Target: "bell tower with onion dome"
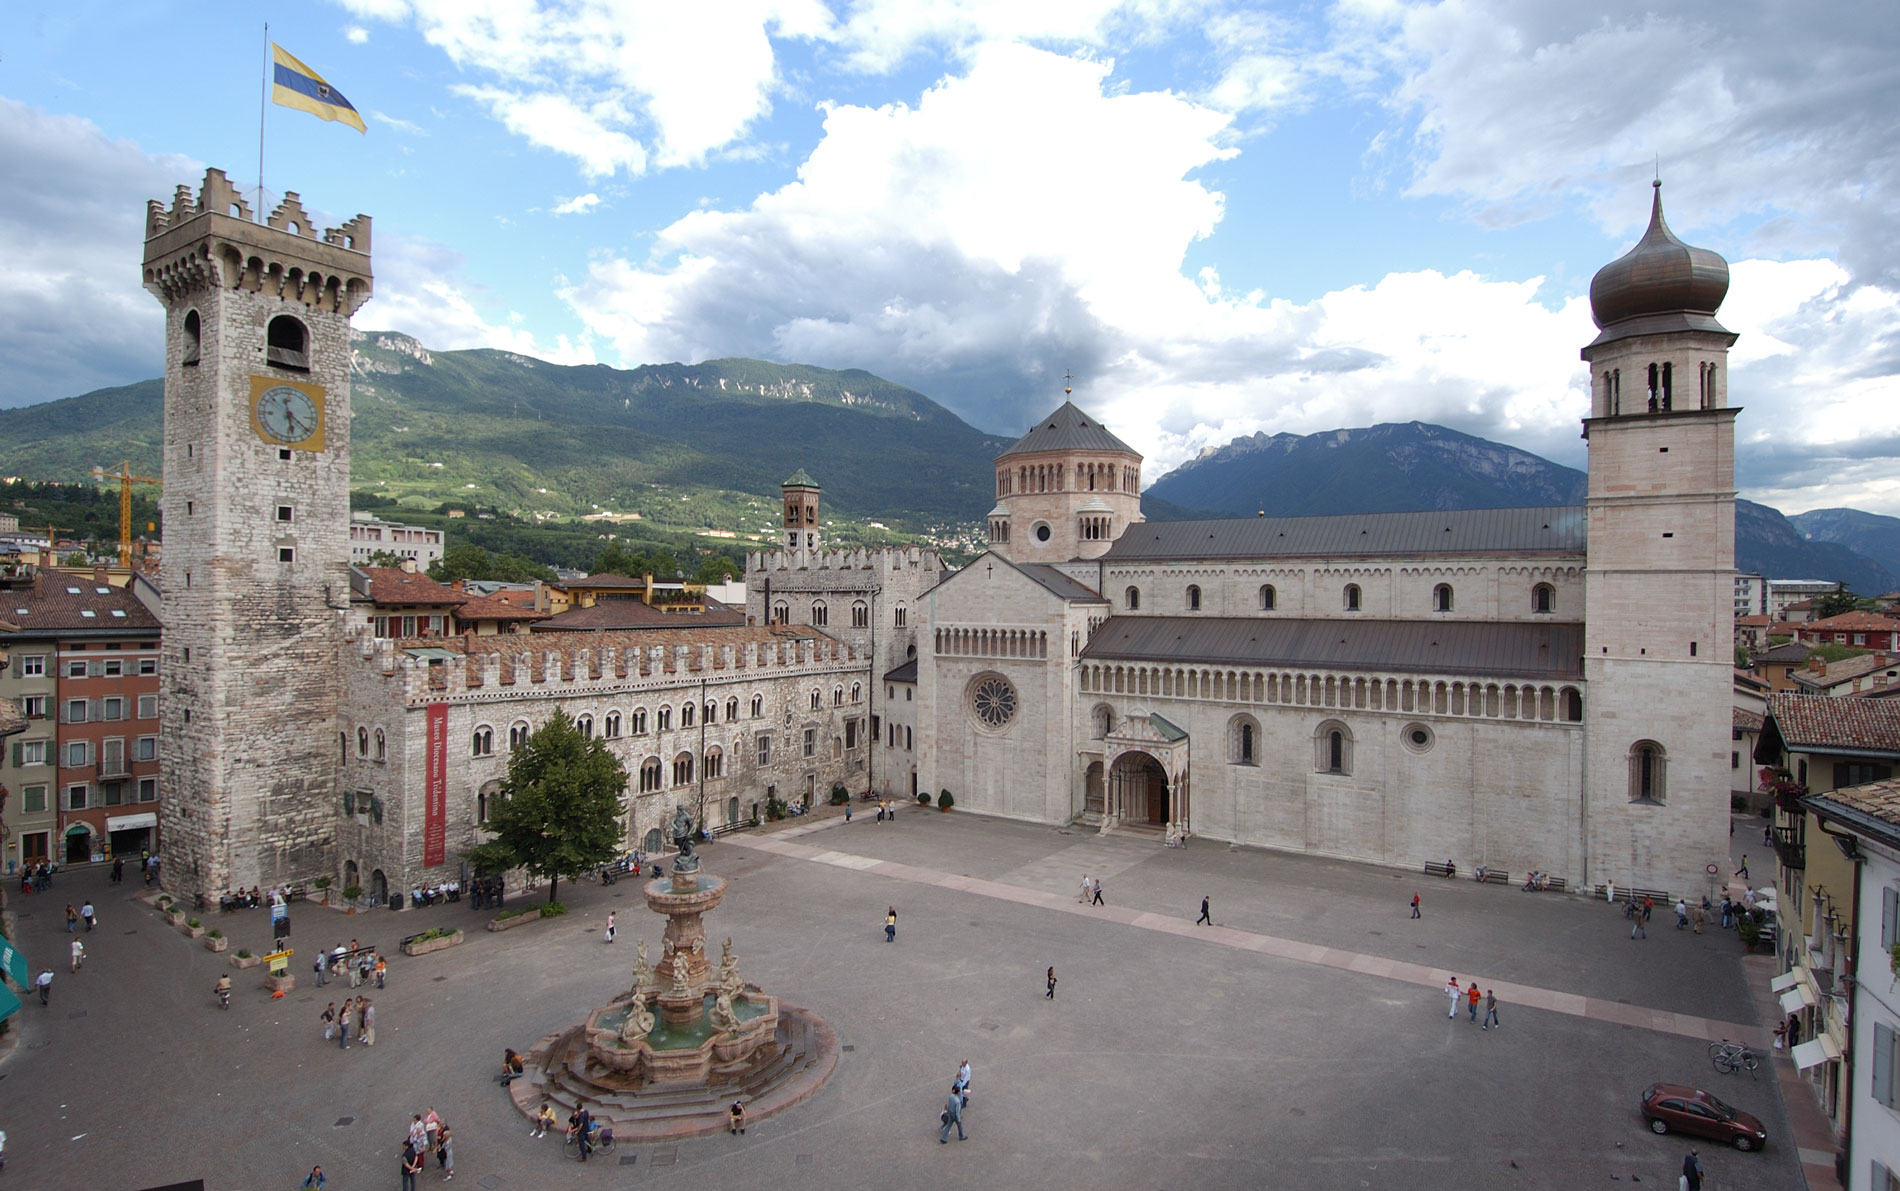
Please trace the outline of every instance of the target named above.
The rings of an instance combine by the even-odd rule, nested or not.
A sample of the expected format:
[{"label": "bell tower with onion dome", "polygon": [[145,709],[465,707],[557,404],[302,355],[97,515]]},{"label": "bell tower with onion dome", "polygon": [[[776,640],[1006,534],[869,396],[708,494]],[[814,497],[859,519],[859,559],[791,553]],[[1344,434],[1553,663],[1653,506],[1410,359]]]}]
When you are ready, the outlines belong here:
[{"label": "bell tower with onion dome", "polygon": [[1714,318],[1730,281],[1722,256],[1681,242],[1665,224],[1657,181],[1648,229],[1632,250],[1596,273],[1589,292],[1599,335],[1580,353],[1591,369],[1591,411],[1583,426],[1588,448],[1585,674],[1586,784],[1583,815],[1592,883],[1642,884],[1678,895],[1718,894],[1727,859],[1734,555],[1734,408],[1728,402],[1727,351],[1737,338]]}]

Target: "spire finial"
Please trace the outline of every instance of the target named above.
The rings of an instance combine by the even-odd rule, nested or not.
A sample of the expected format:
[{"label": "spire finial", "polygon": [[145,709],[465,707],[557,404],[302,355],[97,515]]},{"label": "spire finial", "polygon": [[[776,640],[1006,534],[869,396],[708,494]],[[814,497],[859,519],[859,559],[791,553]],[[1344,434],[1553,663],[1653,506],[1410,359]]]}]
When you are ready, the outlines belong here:
[{"label": "spire finial", "polygon": [[1652,184],[1654,188],[1659,189],[1661,184],[1660,179],[1660,156],[1658,153],[1655,158],[1655,164]]},{"label": "spire finial", "polygon": [[1065,369],[1064,386],[1065,397],[1073,393],[1072,383],[1074,379],[1070,371]]}]

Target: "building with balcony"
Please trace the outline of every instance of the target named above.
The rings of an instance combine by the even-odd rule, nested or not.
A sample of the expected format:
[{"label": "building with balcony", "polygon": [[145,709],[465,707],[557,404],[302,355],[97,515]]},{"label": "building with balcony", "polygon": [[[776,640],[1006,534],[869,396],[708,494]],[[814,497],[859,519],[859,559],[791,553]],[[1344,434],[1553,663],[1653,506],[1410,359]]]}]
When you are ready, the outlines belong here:
[{"label": "building with balcony", "polygon": [[383,521],[365,512],[352,513],[349,529],[350,562],[358,566],[371,565],[378,555],[392,556],[400,561],[413,562],[422,570],[443,558],[444,549],[444,533],[437,529]]}]

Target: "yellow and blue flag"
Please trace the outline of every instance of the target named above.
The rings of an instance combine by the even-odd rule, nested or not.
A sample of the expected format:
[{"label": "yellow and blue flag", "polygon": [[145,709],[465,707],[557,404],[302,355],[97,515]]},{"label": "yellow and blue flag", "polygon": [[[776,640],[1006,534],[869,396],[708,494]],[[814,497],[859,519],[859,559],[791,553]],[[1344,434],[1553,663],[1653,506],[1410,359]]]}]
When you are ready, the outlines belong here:
[{"label": "yellow and blue flag", "polygon": [[366,126],[353,105],[313,70],[273,42],[271,46],[274,64],[272,100],[275,104],[308,112],[324,120],[343,123],[353,127],[360,133],[366,133]]}]

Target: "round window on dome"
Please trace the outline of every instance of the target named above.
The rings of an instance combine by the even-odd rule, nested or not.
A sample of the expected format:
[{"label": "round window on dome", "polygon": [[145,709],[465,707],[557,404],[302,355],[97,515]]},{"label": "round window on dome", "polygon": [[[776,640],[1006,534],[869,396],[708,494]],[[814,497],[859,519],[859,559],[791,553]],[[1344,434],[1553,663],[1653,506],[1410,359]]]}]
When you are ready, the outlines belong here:
[{"label": "round window on dome", "polygon": [[1049,541],[1052,535],[1051,527],[1046,523],[1041,523],[1034,527],[1034,535],[1039,542],[1045,542]]}]

